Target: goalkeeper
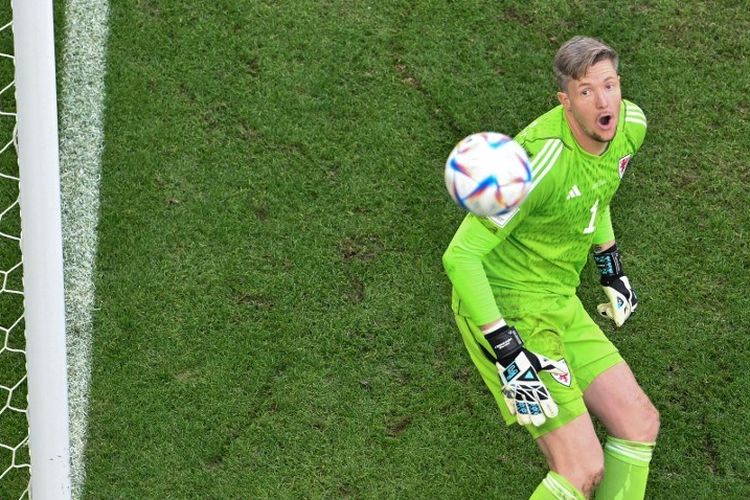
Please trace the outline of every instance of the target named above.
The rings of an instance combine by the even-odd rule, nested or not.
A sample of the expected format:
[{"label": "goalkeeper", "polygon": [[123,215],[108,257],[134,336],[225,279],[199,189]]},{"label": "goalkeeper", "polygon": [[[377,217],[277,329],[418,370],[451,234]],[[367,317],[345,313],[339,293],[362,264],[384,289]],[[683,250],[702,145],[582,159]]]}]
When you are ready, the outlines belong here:
[{"label": "goalkeeper", "polygon": [[[551,470],[534,491],[531,499],[559,499],[588,498],[595,494],[597,499],[643,499],[651,456],[659,428],[659,414],[616,349],[584,309],[576,294],[580,273],[592,249],[607,301],[597,310],[620,326],[636,311],[638,300],[623,269],[610,218],[610,202],[630,161],[643,142],[647,123],[641,108],[621,97],[617,54],[612,48],[593,38],[575,36],[558,50],[553,65],[560,105],[535,120],[515,137],[532,159],[533,182],[524,203],[507,215],[485,218],[467,214],[443,256],[444,267],[453,285],[452,305],[461,335],[471,358],[498,403],[506,424],[519,423],[527,428],[545,456]],[[603,450],[593,428],[592,415],[603,424],[609,434]]]}]

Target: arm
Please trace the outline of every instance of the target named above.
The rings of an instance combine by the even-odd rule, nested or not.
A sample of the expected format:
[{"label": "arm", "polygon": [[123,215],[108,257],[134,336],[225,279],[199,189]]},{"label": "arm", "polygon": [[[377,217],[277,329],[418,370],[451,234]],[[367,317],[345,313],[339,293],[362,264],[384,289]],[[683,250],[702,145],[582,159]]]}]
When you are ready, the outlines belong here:
[{"label": "arm", "polygon": [[499,322],[504,324],[484,270],[482,258],[504,239],[489,231],[476,216],[469,214],[461,224],[443,256],[443,262],[444,268],[458,295],[465,304],[471,318],[484,331]]},{"label": "arm", "polygon": [[[616,244],[610,216],[609,205],[601,216],[593,241],[595,248],[594,257],[601,276],[600,281],[609,300],[609,303],[601,304],[597,308],[600,314],[613,320],[618,327],[622,325],[636,309],[638,304],[638,299],[630,284],[628,277],[624,274],[620,255]],[[629,101],[625,100],[625,133],[634,154],[638,151],[644,140],[647,128],[646,118],[641,108]]]},{"label": "arm", "polygon": [[[470,214],[465,217],[443,256],[443,265],[456,293],[473,321],[485,333],[506,326],[498,308],[483,265],[483,260],[497,245],[501,244],[514,229],[539,202],[537,198],[542,188],[530,191],[517,209],[499,217],[485,218]],[[523,131],[516,139],[531,157],[543,147],[546,141],[533,141],[529,144],[518,138],[524,135]]]},{"label": "arm", "polygon": [[608,204],[601,212],[597,224],[593,239],[593,244],[597,253],[606,251],[615,244],[615,237],[611,220],[610,208]]},{"label": "arm", "polygon": [[502,318],[484,268],[483,258],[498,245],[503,243],[506,237],[523,218],[530,206],[528,197],[520,209],[500,223],[470,214],[465,218],[443,256],[444,268],[456,291],[472,319],[480,328],[495,355],[495,362],[501,382],[504,400],[511,414],[523,425],[541,425],[548,419],[558,415],[558,408],[537,373],[547,371],[560,375],[569,373],[564,363],[551,360],[526,349],[517,331],[506,323]]},{"label": "arm", "polygon": [[602,316],[611,318],[619,328],[636,310],[638,303],[637,297],[623,269],[621,256],[616,244],[613,231],[609,206],[607,206],[600,217],[594,237],[593,242],[595,249],[594,258],[600,274],[600,282],[609,301],[608,303],[601,304],[596,308]]},{"label": "arm", "polygon": [[558,409],[547,389],[538,377],[537,372],[548,371],[559,374],[566,373],[566,367],[558,362],[550,360],[525,349],[523,342],[515,329],[507,325],[501,316],[482,263],[483,257],[504,240],[504,233],[498,234],[492,231],[475,215],[467,215],[443,256],[444,267],[459,296],[466,306],[473,321],[479,325],[486,339],[494,351],[505,402],[511,414],[516,415],[520,424],[525,425],[533,424],[538,426],[558,414]]}]

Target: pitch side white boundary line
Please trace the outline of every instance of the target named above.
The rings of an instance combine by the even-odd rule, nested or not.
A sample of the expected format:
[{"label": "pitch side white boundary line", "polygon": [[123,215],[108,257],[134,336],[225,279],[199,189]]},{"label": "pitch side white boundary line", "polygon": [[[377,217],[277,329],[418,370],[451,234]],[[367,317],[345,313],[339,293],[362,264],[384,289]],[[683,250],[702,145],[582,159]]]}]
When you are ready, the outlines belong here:
[{"label": "pitch side white boundary line", "polygon": [[95,295],[94,280],[99,202],[100,166],[104,143],[103,130],[104,80],[109,7],[107,0],[68,0],[65,5],[65,30],[60,83],[60,155],[65,291],[69,377],[71,461],[71,476],[73,498],[80,498],[85,475],[84,452],[86,444],[88,399],[91,365],[90,361],[92,317]]}]

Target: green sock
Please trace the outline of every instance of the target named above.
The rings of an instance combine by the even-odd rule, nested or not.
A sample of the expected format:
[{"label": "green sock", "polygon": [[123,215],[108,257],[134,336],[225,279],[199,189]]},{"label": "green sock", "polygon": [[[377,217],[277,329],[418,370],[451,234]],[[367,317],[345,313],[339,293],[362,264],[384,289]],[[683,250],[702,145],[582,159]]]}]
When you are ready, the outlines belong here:
[{"label": "green sock", "polygon": [[640,500],[644,499],[649,470],[649,463],[653,454],[654,443],[643,443],[625,440],[609,436],[604,448],[605,462],[605,474],[596,491],[596,500]]},{"label": "green sock", "polygon": [[585,500],[585,496],[562,476],[552,471],[550,471],[533,493],[529,500]]}]

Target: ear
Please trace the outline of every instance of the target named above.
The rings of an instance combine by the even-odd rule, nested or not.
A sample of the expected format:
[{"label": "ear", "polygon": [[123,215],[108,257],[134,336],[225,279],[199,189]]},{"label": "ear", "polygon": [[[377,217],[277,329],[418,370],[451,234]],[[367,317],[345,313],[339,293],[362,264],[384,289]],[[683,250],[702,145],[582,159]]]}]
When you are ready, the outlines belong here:
[{"label": "ear", "polygon": [[566,110],[570,110],[570,100],[568,95],[564,92],[557,92],[556,96],[558,100],[563,106]]}]

